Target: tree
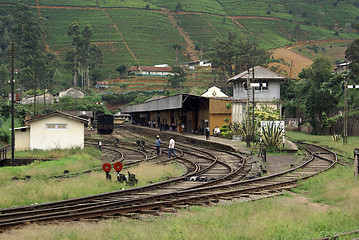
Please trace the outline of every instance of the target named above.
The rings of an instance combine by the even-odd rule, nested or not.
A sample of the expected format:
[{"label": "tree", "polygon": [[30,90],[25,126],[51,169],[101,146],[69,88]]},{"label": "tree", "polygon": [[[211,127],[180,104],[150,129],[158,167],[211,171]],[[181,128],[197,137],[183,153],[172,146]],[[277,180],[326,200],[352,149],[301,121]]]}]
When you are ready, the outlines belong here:
[{"label": "tree", "polygon": [[9,72],[7,68],[3,63],[0,67],[0,95],[6,96],[9,92],[9,86],[7,85],[9,78]]},{"label": "tree", "polygon": [[80,27],[78,23],[74,22],[69,26],[69,27],[67,32],[68,36],[72,36],[73,38],[72,44],[73,48],[73,55],[74,73],[74,87],[76,87],[78,83],[77,74],[77,57],[78,53],[77,51],[80,40]]},{"label": "tree", "polygon": [[[45,81],[47,72],[47,66],[48,60],[46,51],[45,36],[46,30],[41,22],[41,19],[35,16],[34,12],[26,5],[21,3],[16,5],[16,9],[14,15],[14,25],[12,30],[13,42],[15,43],[16,53],[17,59],[20,63],[21,68],[25,68],[27,67],[31,68],[34,73],[36,73],[40,81]],[[27,83],[20,81],[21,85],[27,85]]]},{"label": "tree", "polygon": [[215,68],[220,70],[225,78],[226,75],[232,76],[233,71],[232,67],[234,64],[234,59],[237,53],[237,51],[235,43],[235,35],[230,32],[229,32],[226,38],[221,37],[215,38],[209,48],[209,50],[207,54],[207,58],[211,62],[212,68]]},{"label": "tree", "polygon": [[207,57],[211,63],[213,68],[219,69],[222,73],[224,77],[224,81],[226,82],[226,76],[232,76],[234,72],[235,74],[241,72],[239,71],[247,70],[255,66],[265,63],[269,57],[269,53],[264,49],[260,48],[256,42],[252,42],[244,39],[237,39],[235,34],[229,32],[226,38],[221,37],[214,39],[211,45],[207,54]]},{"label": "tree", "polygon": [[181,49],[181,46],[177,44],[176,44],[172,46],[174,47],[173,48],[175,51],[176,58],[175,59],[176,67],[178,64],[178,53]]},{"label": "tree", "polygon": [[126,65],[123,65],[119,66],[116,70],[121,74],[119,75],[124,75],[126,73],[127,67]]},{"label": "tree", "polygon": [[97,80],[101,75],[99,71],[94,71],[94,74],[91,75],[91,71],[95,69],[103,60],[103,56],[102,52],[98,46],[94,44],[91,44],[91,37],[93,36],[93,32],[90,25],[85,26],[81,32],[80,27],[78,23],[74,22],[70,26],[68,30],[68,35],[73,36],[73,40],[72,44],[74,48],[67,55],[67,60],[73,59],[74,69],[74,86],[78,86],[78,79],[77,75],[78,71],[80,72],[81,82],[81,86],[88,90],[90,86],[90,76],[92,76],[92,80]]},{"label": "tree", "polygon": [[353,74],[357,76],[359,75],[359,39],[357,39],[353,41],[346,50],[345,53],[345,57],[348,61],[352,62],[350,64],[350,69]]},{"label": "tree", "polygon": [[178,2],[175,8],[175,11],[182,11],[182,9],[181,2]]},{"label": "tree", "polygon": [[183,68],[179,67],[174,67],[171,72],[172,73],[169,77],[168,81],[169,85],[173,88],[181,88],[183,87],[183,83],[186,81],[185,74]]},{"label": "tree", "polygon": [[331,71],[331,67],[330,60],[325,57],[317,57],[309,68],[303,69],[299,76],[302,80],[297,84],[296,91],[296,95],[299,99],[301,108],[309,119],[314,131],[320,131],[320,127],[322,127],[318,124],[322,119],[322,112],[326,113],[327,115],[331,115],[335,110],[338,102],[333,92],[330,87],[330,80],[333,76]]}]

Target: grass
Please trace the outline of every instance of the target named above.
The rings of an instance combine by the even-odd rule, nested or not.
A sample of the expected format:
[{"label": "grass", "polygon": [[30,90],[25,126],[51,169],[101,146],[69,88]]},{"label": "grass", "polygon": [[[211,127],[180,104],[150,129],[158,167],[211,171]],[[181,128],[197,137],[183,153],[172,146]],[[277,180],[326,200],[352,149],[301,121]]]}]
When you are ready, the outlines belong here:
[{"label": "grass", "polygon": [[28,151],[24,152],[16,153],[16,158],[54,158],[58,160],[47,161],[45,162],[40,161],[36,161],[31,164],[23,166],[13,167],[4,167],[0,168],[0,183],[6,183],[10,182],[13,177],[23,178],[27,175],[31,176],[32,179],[43,179],[52,176],[56,175],[63,174],[64,170],[67,170],[71,173],[87,170],[96,167],[98,167],[101,163],[100,159],[95,158],[101,155],[100,151],[93,148],[87,147],[83,150],[75,148],[74,149],[61,151],[62,150],[44,151]]},{"label": "grass", "polygon": [[[157,217],[148,216],[138,220],[124,218],[107,220],[102,220],[98,222],[75,222],[45,226],[33,225],[3,233],[0,238],[10,240],[26,235],[28,239],[139,239],[242,239],[314,239],[347,231],[357,230],[359,223],[359,200],[358,196],[359,188],[353,181],[346,168],[339,167],[329,172],[316,177],[300,186],[300,190],[311,196],[322,198],[330,198],[335,199],[321,204],[313,203],[310,198],[296,195],[286,194],[282,197],[278,197],[252,202],[232,202],[232,204],[207,207],[194,206],[186,210],[181,210],[176,214],[167,214]],[[351,234],[351,238],[356,236]]]},{"label": "grass", "polygon": [[359,146],[359,137],[348,137],[348,145],[343,145],[343,143],[341,142],[332,141],[331,136],[329,135],[309,135],[304,133],[296,132],[288,132],[287,131],[286,136],[290,138],[291,141],[299,141],[317,144],[334,150],[339,152],[348,157],[354,157],[353,154],[353,150]]},{"label": "grass", "polygon": [[[92,172],[92,173],[79,176],[75,178],[61,179],[34,179],[32,178],[28,181],[20,181],[4,183],[0,185],[1,198],[0,199],[0,208],[17,206],[54,201],[62,200],[113,191],[129,188],[125,183],[120,183],[116,182],[116,173],[112,172],[112,181],[105,180],[105,172]],[[181,166],[175,164],[171,165],[156,165],[148,163],[146,163],[125,170],[135,174],[139,181],[138,186],[146,185],[152,182],[163,180],[170,176],[177,176],[183,174],[183,170]],[[37,171],[50,174],[42,170],[52,171],[53,166],[42,166],[42,168],[38,167]],[[6,173],[0,171],[0,179],[6,177],[7,177]],[[126,174],[123,169],[123,174]]]},{"label": "grass", "polygon": [[[333,169],[308,180],[299,183],[298,187],[292,190],[296,194],[286,193],[281,197],[277,197],[251,202],[230,202],[230,204],[214,205],[210,207],[193,206],[185,210],[181,210],[176,214],[164,214],[158,217],[154,216],[143,217],[138,220],[124,218],[101,220],[97,222],[87,222],[83,221],[42,226],[38,225],[31,225],[5,232],[0,235],[0,239],[19,239],[25,236],[29,239],[187,239],[301,239],[315,239],[340,233],[357,230],[359,225],[359,186],[353,178],[353,171],[340,165]],[[105,181],[104,173],[93,173],[78,178],[55,181],[39,181],[17,182],[17,186],[5,189],[1,186],[0,191],[2,195],[0,201],[17,202],[17,204],[28,204],[32,200],[22,200],[22,195],[36,195],[56,199],[64,199],[85,194],[96,189],[100,191],[111,191],[125,187],[118,183]],[[158,165],[148,164],[129,169],[131,173],[135,173],[141,185],[153,180],[163,179],[169,176],[181,174],[178,170],[178,166],[163,166],[167,170],[160,170]],[[289,131],[285,136],[290,136],[293,141],[298,140],[324,144],[348,153],[352,153],[351,147],[359,145],[359,138],[349,138],[350,146],[344,147],[328,140],[331,136],[314,136]],[[351,235],[346,238],[339,239],[352,239],[358,235]],[[8,199],[11,194],[13,199]]]}]

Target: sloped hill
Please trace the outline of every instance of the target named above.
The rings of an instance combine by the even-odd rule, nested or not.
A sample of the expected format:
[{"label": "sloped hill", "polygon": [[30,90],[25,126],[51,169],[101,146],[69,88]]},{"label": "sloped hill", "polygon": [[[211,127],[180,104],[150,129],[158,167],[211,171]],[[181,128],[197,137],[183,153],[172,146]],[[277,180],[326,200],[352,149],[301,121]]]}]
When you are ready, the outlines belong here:
[{"label": "sloped hill", "polygon": [[298,41],[353,39],[359,36],[351,27],[358,23],[359,11],[359,2],[348,0],[339,1],[327,0],[307,0],[303,1],[285,0],[259,0],[255,1],[241,0],[183,0],[179,1],[157,0],[61,0],[56,1],[46,0],[0,0],[0,4],[9,8],[17,2],[23,2],[32,6],[49,26],[49,31],[47,42],[50,48],[60,55],[64,55],[70,47],[71,39],[66,33],[69,26],[72,22],[77,22],[82,26],[90,23],[94,32],[93,40],[102,50],[104,54],[104,69],[108,78],[117,79],[117,73],[115,69],[121,65],[152,65],[165,63],[173,65],[176,57],[173,46],[179,44],[182,48],[178,57],[180,62],[198,59],[209,46],[213,38],[224,36],[230,31],[234,32],[240,37],[257,41],[259,45],[268,49],[275,49],[292,45]]}]

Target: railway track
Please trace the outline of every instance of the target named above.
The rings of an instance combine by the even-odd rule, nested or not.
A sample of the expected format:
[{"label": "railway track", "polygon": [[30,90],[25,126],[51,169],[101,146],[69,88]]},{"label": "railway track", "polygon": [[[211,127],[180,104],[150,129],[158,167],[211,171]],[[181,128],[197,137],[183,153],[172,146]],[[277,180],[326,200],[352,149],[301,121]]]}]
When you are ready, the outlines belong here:
[{"label": "railway track", "polygon": [[[165,181],[131,189],[63,201],[27,206],[4,209],[0,209],[0,230],[6,229],[33,222],[44,222],[66,220],[65,221],[93,218],[98,218],[106,216],[125,216],[135,213],[157,213],[161,211],[171,211],[185,205],[200,204],[216,202],[223,200],[241,200],[272,195],[295,186],[298,181],[306,179],[333,167],[337,161],[336,154],[326,149],[312,145],[305,145],[310,156],[298,166],[289,170],[255,179],[243,180],[245,174],[246,164],[241,156],[223,151],[193,148],[189,146],[182,150],[181,156],[177,160],[183,162],[189,169],[185,175]],[[210,179],[204,182],[190,180],[195,176]],[[160,156],[157,160],[166,156]]]}]

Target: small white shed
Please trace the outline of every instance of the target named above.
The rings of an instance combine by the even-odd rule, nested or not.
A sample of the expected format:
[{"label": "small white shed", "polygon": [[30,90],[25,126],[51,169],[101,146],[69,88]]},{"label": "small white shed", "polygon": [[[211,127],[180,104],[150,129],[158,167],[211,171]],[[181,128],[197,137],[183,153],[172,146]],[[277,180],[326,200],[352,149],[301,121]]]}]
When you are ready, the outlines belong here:
[{"label": "small white shed", "polygon": [[21,150],[28,149],[39,149],[43,150],[72,148],[77,147],[84,148],[84,124],[88,120],[58,111],[56,111],[51,113],[30,119],[24,122],[29,124],[27,128],[18,128],[15,132],[15,149]]}]

